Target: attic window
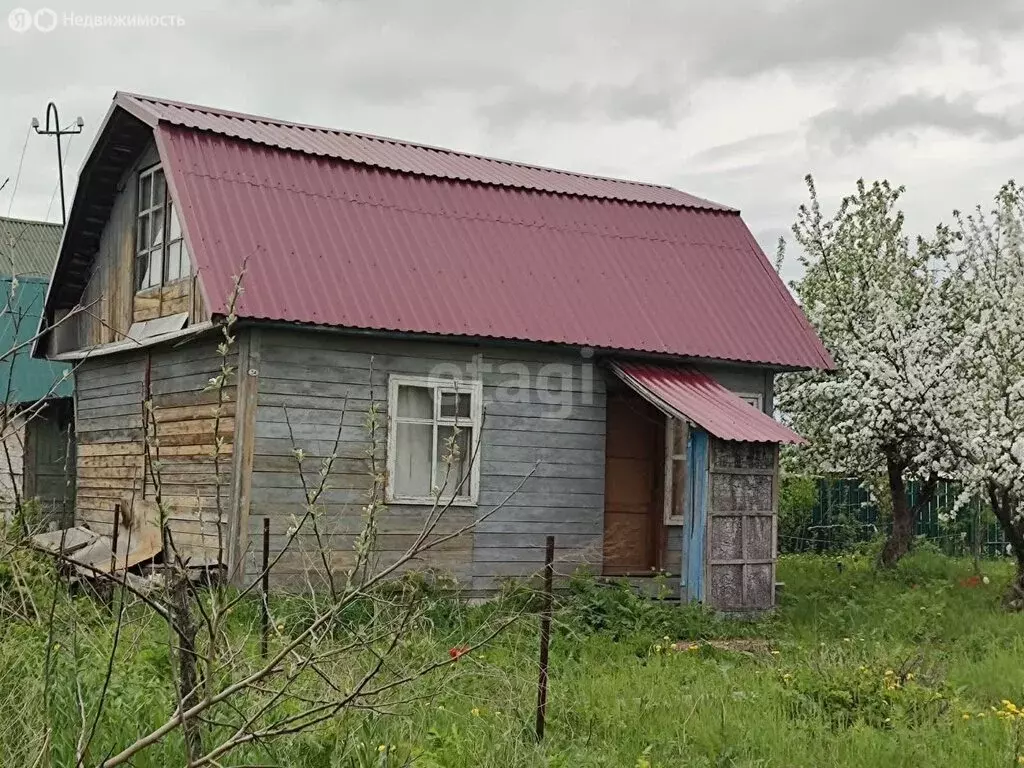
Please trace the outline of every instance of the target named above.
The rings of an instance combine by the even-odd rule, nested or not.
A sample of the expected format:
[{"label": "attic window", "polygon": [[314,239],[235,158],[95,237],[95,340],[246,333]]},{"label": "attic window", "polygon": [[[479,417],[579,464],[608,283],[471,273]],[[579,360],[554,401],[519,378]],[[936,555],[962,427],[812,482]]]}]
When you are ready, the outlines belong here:
[{"label": "attic window", "polygon": [[174,206],[167,190],[164,173],[160,166],[155,166],[140,173],[138,185],[138,215],[136,245],[136,290],[143,290],[163,285],[189,276],[191,272],[191,263]]},{"label": "attic window", "polygon": [[736,395],[744,402],[760,411],[763,411],[763,396],[759,393],[743,393]]}]

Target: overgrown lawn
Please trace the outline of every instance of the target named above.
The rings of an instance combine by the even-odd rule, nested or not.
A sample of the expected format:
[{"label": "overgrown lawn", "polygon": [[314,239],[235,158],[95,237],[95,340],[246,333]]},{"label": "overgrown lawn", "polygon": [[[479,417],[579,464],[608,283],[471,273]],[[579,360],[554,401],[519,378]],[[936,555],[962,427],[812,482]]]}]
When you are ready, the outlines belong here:
[{"label": "overgrown lawn", "polygon": [[[492,767],[533,766],[919,766],[923,765],[1012,766],[1024,752],[1024,720],[1013,712],[1024,700],[1024,617],[1002,611],[999,598],[1012,572],[1006,562],[983,563],[989,585],[973,578],[972,564],[921,551],[905,561],[896,573],[878,574],[867,557],[787,556],[780,562],[779,576],[786,583],[779,612],[758,622],[722,621],[696,608],[680,608],[632,597],[627,590],[580,578],[558,607],[553,643],[547,739],[540,746],[533,740],[537,645],[536,619],[522,620],[486,650],[464,656],[437,678],[415,682],[388,711],[356,710],[310,733],[237,751],[223,765]],[[29,765],[39,751],[47,717],[55,724],[52,765],[71,765],[79,727],[75,672],[90,710],[98,699],[114,624],[108,608],[83,597],[58,604],[63,623],[74,612],[79,629],[57,639],[52,712],[43,713],[43,661],[47,639],[44,626],[8,619],[0,629],[0,749],[3,765]],[[164,627],[143,609],[131,609],[91,755],[93,763],[165,721],[173,707]],[[516,593],[498,606],[465,607],[427,593],[433,604],[428,617],[404,642],[402,654],[415,659],[447,659],[451,649],[472,641],[497,613],[522,605],[530,597]],[[180,740],[175,737],[140,754],[135,766],[184,765]],[[274,615],[283,638],[303,623],[301,602],[278,601]],[[254,605],[238,611],[235,633],[251,633],[258,622]]]}]

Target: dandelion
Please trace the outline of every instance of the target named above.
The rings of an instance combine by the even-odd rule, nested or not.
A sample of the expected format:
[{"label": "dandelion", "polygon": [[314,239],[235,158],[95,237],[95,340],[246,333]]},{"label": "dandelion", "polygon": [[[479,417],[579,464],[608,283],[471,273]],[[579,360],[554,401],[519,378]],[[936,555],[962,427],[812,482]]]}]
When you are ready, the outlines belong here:
[{"label": "dandelion", "polygon": [[475,707],[471,709],[471,715],[474,717],[479,717],[481,713],[479,708]]},{"label": "dandelion", "polygon": [[895,674],[893,670],[891,669],[887,669],[884,673],[885,677],[890,677],[894,675]]},{"label": "dandelion", "polygon": [[971,716],[970,714],[965,712],[965,713],[962,714],[962,719],[964,720],[968,720],[972,717]]},{"label": "dandelion", "polygon": [[789,673],[785,673],[782,677],[783,680],[787,681],[792,679],[792,675]]},{"label": "dandelion", "polygon": [[1019,755],[1017,758],[1017,763],[1020,765],[1024,765],[1024,755]]},{"label": "dandelion", "polygon": [[698,645],[700,644],[692,643],[688,646],[687,650],[690,651],[694,651],[699,650],[700,646]]},{"label": "dandelion", "polygon": [[277,631],[279,632],[283,632],[284,628],[284,624],[279,622],[276,626]]},{"label": "dandelion", "polygon": [[670,643],[671,641],[670,637],[666,635],[666,636],[663,637],[663,641],[666,643]]},{"label": "dandelion", "polygon": [[378,747],[378,753],[382,754],[386,752],[388,748],[386,744],[380,744]]},{"label": "dandelion", "polygon": [[772,650],[770,651],[771,655],[776,656],[780,655],[780,651],[776,650]]},{"label": "dandelion", "polygon": [[656,654],[662,652],[662,647],[660,644],[656,645],[655,645],[653,649]]},{"label": "dandelion", "polygon": [[910,680],[914,679],[915,676],[913,672],[907,672],[905,676],[906,680]]}]

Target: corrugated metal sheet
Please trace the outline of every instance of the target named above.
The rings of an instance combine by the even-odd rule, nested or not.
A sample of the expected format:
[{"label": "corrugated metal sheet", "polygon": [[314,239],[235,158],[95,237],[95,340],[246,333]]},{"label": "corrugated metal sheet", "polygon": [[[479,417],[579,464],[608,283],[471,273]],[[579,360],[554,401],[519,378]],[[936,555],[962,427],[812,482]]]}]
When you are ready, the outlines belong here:
[{"label": "corrugated metal sheet", "polygon": [[44,277],[49,279],[60,248],[62,229],[61,225],[46,222],[0,217],[0,276],[11,277],[13,260],[13,275],[31,277]]},{"label": "corrugated metal sheet", "polygon": [[611,366],[616,374],[630,387],[657,406],[677,417],[690,421],[720,439],[740,442],[805,443],[803,438],[758,409],[745,402],[706,374],[691,369],[654,366],[649,364],[619,362]]},{"label": "corrugated metal sheet", "polygon": [[727,206],[700,198],[669,187],[593,176],[499,160],[387,138],[303,125],[126,93],[118,93],[114,100],[154,126],[160,122],[212,132],[268,146],[353,162],[399,172],[580,196],[718,210],[733,210]]},{"label": "corrugated metal sheet", "polygon": [[248,272],[238,310],[239,316],[344,327],[577,344],[602,348],[774,364],[789,367],[830,367],[829,356],[737,213],[583,198],[397,173],[323,157],[286,151],[209,132],[161,124],[155,133],[211,311],[223,314],[242,262],[248,258]]},{"label": "corrugated metal sheet", "polygon": [[[73,390],[73,377],[64,378],[71,368],[68,364],[32,358],[30,346],[26,345],[17,350],[15,354],[0,361],[0,402],[11,404],[32,403],[45,397],[71,397]],[[11,310],[0,313],[0,350],[6,352],[33,338],[39,326],[44,303],[48,279],[19,277]],[[6,304],[11,291],[11,279],[0,278],[0,299]]]}]

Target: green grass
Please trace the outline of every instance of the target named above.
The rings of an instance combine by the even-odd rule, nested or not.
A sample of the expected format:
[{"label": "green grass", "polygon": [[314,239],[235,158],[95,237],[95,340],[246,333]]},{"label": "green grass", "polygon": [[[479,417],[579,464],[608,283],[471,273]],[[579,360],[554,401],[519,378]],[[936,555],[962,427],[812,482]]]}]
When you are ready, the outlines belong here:
[{"label": "green grass", "polygon": [[[539,746],[533,740],[537,642],[536,620],[523,621],[485,651],[462,658],[440,687],[420,683],[414,691],[427,697],[404,704],[391,715],[356,712],[313,733],[234,754],[224,765],[351,766],[444,766],[448,768],[535,766],[930,766],[1014,766],[1024,751],[1024,720],[994,715],[1004,699],[1024,704],[1024,617],[1002,611],[1000,597],[1011,572],[1007,562],[984,563],[990,585],[964,586],[971,564],[923,551],[907,559],[895,573],[876,573],[867,558],[784,557],[778,575],[787,584],[778,613],[758,622],[722,621],[696,608],[681,609],[632,598],[623,590],[581,582],[559,607],[553,644],[547,739]],[[169,709],[167,656],[160,627],[140,616],[128,627],[96,749],[120,746],[166,719]],[[43,724],[41,674],[45,634],[38,626],[8,622],[0,630],[0,753],[3,765],[26,765],[34,757]],[[495,607],[463,608],[439,601],[402,650],[407,657],[440,658],[494,617]],[[65,641],[58,658],[53,765],[67,765],[77,731],[71,653]],[[99,609],[95,614],[79,635],[86,699],[93,702],[113,624]],[[135,766],[183,765],[180,741],[174,738],[140,755]],[[665,652],[666,636],[687,650]],[[300,623],[281,606],[282,623]],[[253,616],[242,611],[238,623],[252,622]]]}]

